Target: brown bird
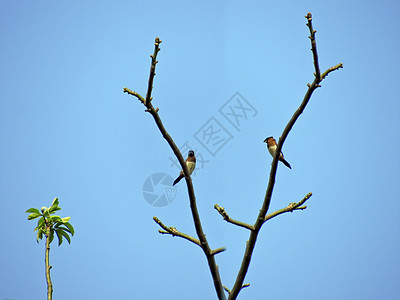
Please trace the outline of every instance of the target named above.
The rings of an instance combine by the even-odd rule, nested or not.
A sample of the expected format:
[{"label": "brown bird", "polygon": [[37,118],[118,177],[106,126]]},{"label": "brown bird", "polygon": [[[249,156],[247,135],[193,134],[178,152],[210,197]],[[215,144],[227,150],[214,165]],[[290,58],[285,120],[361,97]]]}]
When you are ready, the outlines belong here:
[{"label": "brown bird", "polygon": [[[186,164],[190,175],[192,174],[195,168],[196,162],[196,160],[193,149],[188,152],[188,156],[186,160]],[[179,182],[184,176],[183,169],[180,173],[180,174],[177,179],[173,182],[173,186]]]},{"label": "brown bird", "polygon": [[[263,141],[268,144],[267,145],[269,152],[273,158],[275,155],[275,154],[277,146],[276,140],[272,137],[268,137]],[[291,169],[291,165],[285,160],[282,151],[279,156],[279,161],[280,161],[286,166],[290,169]]]}]

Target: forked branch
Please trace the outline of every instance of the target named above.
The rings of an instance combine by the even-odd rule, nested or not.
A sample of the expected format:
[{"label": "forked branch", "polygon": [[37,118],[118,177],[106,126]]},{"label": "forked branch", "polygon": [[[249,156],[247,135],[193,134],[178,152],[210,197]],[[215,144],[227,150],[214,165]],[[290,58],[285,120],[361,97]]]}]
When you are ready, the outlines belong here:
[{"label": "forked branch", "polygon": [[[203,231],[197,207],[193,185],[187,166],[183,157],[175,143],[165,128],[158,113],[159,109],[153,107],[151,94],[152,92],[156,64],[158,63],[157,59],[157,55],[160,50],[159,47],[162,41],[157,37],[155,40],[155,47],[153,55],[151,55],[151,65],[146,98],[143,97],[138,93],[128,89],[129,88],[124,88],[124,92],[136,97],[139,101],[145,105],[146,109],[145,111],[150,113],[154,119],[159,130],[168,143],[177,158],[185,176],[190,203],[190,207],[199,243],[197,243],[197,239],[192,238],[192,241],[187,235],[185,238],[199,245],[202,249],[206,256],[211,274],[213,279],[215,289],[219,299],[226,299],[219,272],[218,267],[215,260],[214,255],[225,250],[225,248],[220,248],[213,250],[210,247]],[[166,230],[162,233],[171,233],[170,231]],[[182,233],[178,236],[184,237]]]},{"label": "forked branch", "polygon": [[280,137],[272,164],[267,188],[263,203],[254,225],[254,230],[251,231],[246,247],[243,259],[234,285],[229,295],[229,299],[236,299],[243,285],[243,282],[247,273],[259,231],[266,220],[266,215],[268,211],[274,186],[278,162],[279,155],[281,152],[282,147],[289,133],[297,120],[304,110],[308,103],[314,90],[320,86],[320,82],[331,72],[343,67],[342,63],[330,68],[321,75],[319,65],[315,35],[316,31],[313,29],[312,22],[312,17],[311,13],[306,14],[307,21],[307,25],[310,31],[311,49],[313,56],[315,72],[314,74],[315,78],[312,84],[308,84],[308,89],[301,104],[287,124]]}]

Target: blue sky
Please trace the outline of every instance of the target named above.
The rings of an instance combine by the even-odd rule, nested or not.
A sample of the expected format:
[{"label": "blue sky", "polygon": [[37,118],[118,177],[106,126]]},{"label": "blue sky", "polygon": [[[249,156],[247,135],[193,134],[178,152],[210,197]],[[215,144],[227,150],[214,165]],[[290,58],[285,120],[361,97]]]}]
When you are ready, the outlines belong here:
[{"label": "blue sky", "polygon": [[[162,39],[154,85],[153,100],[168,131],[180,147],[187,142],[205,162],[197,167],[193,181],[203,227],[212,248],[227,247],[227,251],[216,257],[224,285],[232,288],[250,232],[225,222],[213,208],[215,202],[224,207],[233,218],[253,224],[266,191],[271,159],[262,141],[268,136],[278,137],[303,98],[307,83],[313,80],[313,67],[305,15],[312,11],[322,71],[342,61],[344,68],[329,75],[316,92],[287,139],[283,150],[293,169],[279,165],[270,213],[302,198],[309,192],[313,193],[306,210],[280,216],[265,224],[260,234],[246,280],[251,286],[241,292],[239,299],[399,299],[400,235],[399,185],[400,95],[398,89],[400,60],[399,5],[398,1],[290,1],[280,2],[250,1],[241,2],[131,1],[1,1],[0,5],[0,206],[2,213],[0,220],[0,299],[44,299],[46,290],[44,271],[44,243],[36,244],[34,230],[36,222],[27,220],[26,208],[49,206],[54,197],[59,197],[62,216],[70,216],[76,232],[71,245],[53,246],[50,254],[55,299],[216,299],[215,293],[204,255],[199,248],[184,240],[159,234],[153,216],[185,233],[195,235],[184,181],[178,184],[169,205],[157,207],[146,202],[143,192],[145,180],[158,172],[175,179],[180,170],[171,163],[172,152],[141,104],[121,90],[125,86],[144,95],[147,87],[150,59],[156,35]],[[225,129],[228,140],[220,149],[205,149],[195,136],[207,123],[216,121]],[[218,111],[238,92],[254,109],[235,127]],[[157,184],[154,195],[162,194],[165,188]]]}]

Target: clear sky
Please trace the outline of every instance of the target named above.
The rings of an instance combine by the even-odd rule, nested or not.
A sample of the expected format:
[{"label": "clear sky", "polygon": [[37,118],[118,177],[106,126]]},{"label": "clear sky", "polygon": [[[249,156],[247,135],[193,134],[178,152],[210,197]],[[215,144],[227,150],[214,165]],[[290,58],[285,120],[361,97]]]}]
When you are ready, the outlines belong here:
[{"label": "clear sky", "polygon": [[[195,150],[199,161],[193,180],[203,227],[212,248],[227,247],[227,251],[216,256],[224,286],[232,287],[240,265],[249,231],[224,222],[213,206],[218,202],[233,218],[253,224],[264,197],[272,159],[262,141],[268,136],[278,137],[300,103],[314,75],[305,14],[312,11],[322,71],[342,61],[344,68],[329,75],[317,91],[286,140],[283,150],[292,170],[280,163],[270,212],[302,199],[309,191],[313,193],[306,210],[283,215],[266,223],[260,234],[245,282],[252,285],[241,292],[239,299],[400,299],[400,215],[399,204],[400,94],[399,90],[400,46],[399,1],[200,1],[22,1],[0,0],[0,7],[0,231],[0,299],[27,300],[45,298],[44,241],[36,243],[34,229],[36,222],[27,220],[26,210],[31,207],[49,206],[54,197],[59,197],[62,217],[69,216],[76,232],[70,245],[52,246],[51,257],[54,299],[217,299],[206,261],[200,248],[182,239],[159,234],[153,216],[187,234],[195,234],[184,180],[171,190],[162,184],[178,176],[179,170],[171,159],[173,154],[150,116],[136,99],[122,92],[124,86],[145,95],[155,36],[163,39],[154,85],[153,100],[168,131],[187,156],[189,147]],[[222,141],[204,141],[203,131],[211,126],[221,129]],[[250,110],[236,120],[226,113],[239,100]]]}]

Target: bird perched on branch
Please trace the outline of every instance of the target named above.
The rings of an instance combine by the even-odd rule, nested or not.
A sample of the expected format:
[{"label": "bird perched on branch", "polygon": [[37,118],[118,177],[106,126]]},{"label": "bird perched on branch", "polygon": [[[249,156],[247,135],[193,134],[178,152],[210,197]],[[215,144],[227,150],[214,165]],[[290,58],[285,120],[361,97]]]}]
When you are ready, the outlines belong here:
[{"label": "bird perched on branch", "polygon": [[[271,136],[272,137],[267,137],[264,141],[266,144],[267,142],[267,147],[272,157],[274,157],[276,151],[277,145],[276,140]],[[290,169],[291,169],[291,167],[289,163],[285,160],[282,151],[279,156],[279,161],[280,161],[286,166]]]},{"label": "bird perched on branch", "polygon": [[[186,164],[190,175],[192,174],[195,168],[196,162],[196,160],[193,149],[188,152],[188,156],[186,160]],[[173,186],[178,183],[181,179],[185,177],[183,170],[180,173],[180,174],[177,179],[173,182]]]}]

